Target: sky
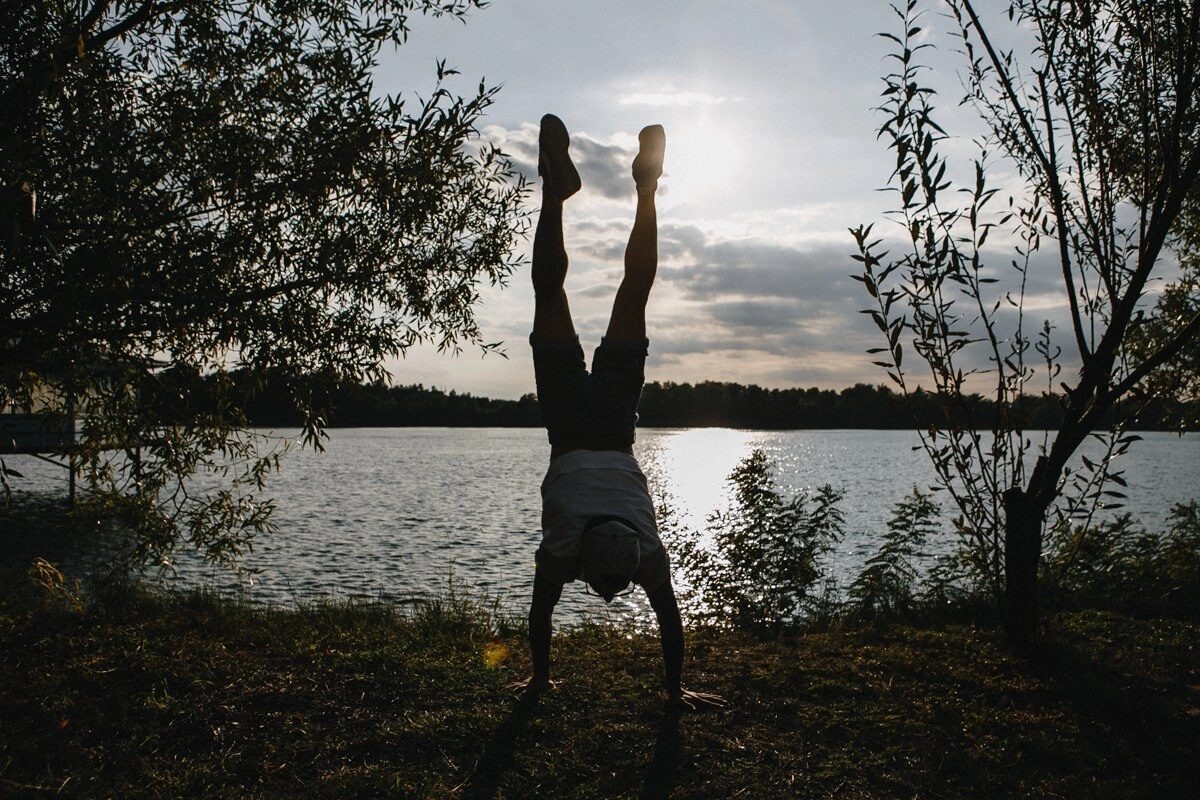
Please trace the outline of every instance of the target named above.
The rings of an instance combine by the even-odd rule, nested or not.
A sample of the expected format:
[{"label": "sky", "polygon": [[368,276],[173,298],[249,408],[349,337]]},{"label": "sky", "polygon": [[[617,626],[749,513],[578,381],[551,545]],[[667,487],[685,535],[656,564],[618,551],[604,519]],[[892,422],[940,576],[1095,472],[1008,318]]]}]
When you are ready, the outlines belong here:
[{"label": "sky", "polygon": [[[884,231],[892,197],[877,190],[886,184],[894,158],[875,134],[888,43],[877,32],[899,32],[899,22],[885,0],[690,0],[681,2],[542,0],[496,0],[461,23],[448,19],[415,19],[408,44],[380,59],[378,89],[428,94],[438,58],[461,72],[449,88],[469,95],[482,79],[503,86],[484,123],[483,137],[500,145],[536,184],[537,121],[551,111],[567,124],[584,186],[565,208],[565,234],[571,267],[566,285],[576,325],[589,358],[607,323],[636,199],[629,171],[640,127],[659,122],[667,132],[666,166],[659,193],[660,268],[648,311],[647,381],[733,381],[770,387],[841,387],[887,380],[864,351],[881,343],[868,317],[857,313],[869,300],[853,273],[851,227],[876,221]],[[453,357],[422,346],[389,365],[395,381],[513,399],[535,390],[527,340],[534,308],[527,264],[502,288],[485,289],[477,312],[485,342],[502,341],[506,359],[470,348]],[[980,122],[956,104],[961,94],[951,27],[934,9],[927,19],[933,80],[944,89],[942,122],[955,137],[949,149],[967,155]],[[1042,306],[1053,316],[1057,304],[1051,279]]]}]

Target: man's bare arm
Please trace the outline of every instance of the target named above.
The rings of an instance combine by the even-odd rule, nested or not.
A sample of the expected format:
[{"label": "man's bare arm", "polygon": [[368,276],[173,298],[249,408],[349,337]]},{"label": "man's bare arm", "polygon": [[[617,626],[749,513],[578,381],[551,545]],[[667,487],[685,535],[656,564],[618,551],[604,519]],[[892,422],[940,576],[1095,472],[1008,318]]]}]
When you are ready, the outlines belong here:
[{"label": "man's bare arm", "polygon": [[561,596],[562,585],[548,579],[540,571],[535,574],[533,595],[528,618],[531,658],[532,662],[532,676],[525,682],[514,684],[513,688],[541,691],[550,687],[550,653],[552,633],[552,617],[554,608]]},{"label": "man's bare arm", "polygon": [[671,701],[693,709],[705,706],[720,707],[726,705],[726,700],[716,695],[694,692],[683,689],[681,680],[684,655],[684,643],[682,621],[672,584],[669,579],[656,588],[646,592],[659,624],[664,666],[664,686]]},{"label": "man's bare arm", "polygon": [[681,617],[671,581],[668,579],[655,589],[646,591],[648,599],[654,611],[659,624],[664,668],[664,687],[670,697],[678,696],[681,691],[681,678],[684,655],[684,643]]}]

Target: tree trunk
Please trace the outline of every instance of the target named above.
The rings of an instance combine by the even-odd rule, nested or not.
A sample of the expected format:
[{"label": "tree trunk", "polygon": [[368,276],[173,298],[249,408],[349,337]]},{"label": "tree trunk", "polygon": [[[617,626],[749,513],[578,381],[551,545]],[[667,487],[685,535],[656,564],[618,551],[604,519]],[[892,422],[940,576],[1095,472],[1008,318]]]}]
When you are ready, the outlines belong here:
[{"label": "tree trunk", "polygon": [[1042,527],[1046,505],[1019,488],[1013,487],[1004,494],[1005,522],[1005,566],[1004,623],[1010,642],[1019,651],[1028,650],[1037,640],[1038,622],[1037,581],[1042,545]]}]

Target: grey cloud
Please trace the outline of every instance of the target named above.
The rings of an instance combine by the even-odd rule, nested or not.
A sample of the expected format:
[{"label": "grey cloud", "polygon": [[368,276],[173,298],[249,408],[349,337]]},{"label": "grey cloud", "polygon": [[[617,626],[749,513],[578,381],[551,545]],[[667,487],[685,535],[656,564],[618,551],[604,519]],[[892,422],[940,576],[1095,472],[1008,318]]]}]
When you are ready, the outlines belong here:
[{"label": "grey cloud", "polygon": [[714,302],[698,307],[696,316],[683,322],[677,320],[667,324],[651,322],[653,352],[676,355],[700,354],[726,351],[759,353],[783,358],[804,356],[810,353],[830,351],[851,355],[861,354],[867,347],[876,345],[874,325],[850,315],[832,316],[814,314],[802,300],[760,303],[753,301]]},{"label": "grey cloud", "polygon": [[[1056,255],[1044,248],[1032,253],[1026,269],[1025,290],[1027,295],[1040,295],[1058,293],[1066,300],[1060,263]],[[1015,253],[1010,250],[997,252],[993,251],[981,251],[981,262],[991,267],[987,270],[991,276],[1001,280],[996,286],[1002,286],[1015,292],[1020,286],[1020,274],[1012,265]],[[1054,246],[1050,241],[1044,245]]]},{"label": "grey cloud", "polygon": [[615,296],[617,289],[617,284],[599,283],[584,288],[571,290],[571,294],[589,298],[600,297],[611,297]]},{"label": "grey cloud", "polygon": [[490,129],[486,132],[494,142],[500,146],[509,157],[514,167],[522,176],[531,181],[537,181],[538,146],[536,129],[526,127],[513,130],[507,130],[495,128]]},{"label": "grey cloud", "polygon": [[877,368],[843,363],[831,363],[823,365],[814,365],[810,364],[769,368],[761,373],[761,382],[766,385],[795,386],[807,387],[816,384],[826,384],[849,385],[856,383],[878,384],[887,382],[886,377]]},{"label": "grey cloud", "polygon": [[620,232],[628,230],[630,224],[614,221],[601,221],[593,219],[586,219],[575,223],[574,230],[581,233],[594,235],[604,237],[608,237]]},{"label": "grey cloud", "polygon": [[794,326],[797,313],[802,310],[795,302],[746,300],[711,303],[707,312],[718,321],[732,328],[776,331],[782,328],[790,328]]},{"label": "grey cloud", "polygon": [[632,222],[603,222],[595,220],[585,220],[574,224],[569,234],[568,251],[575,253],[580,253],[600,261],[620,261],[623,257],[628,235]]},{"label": "grey cloud", "polygon": [[[689,356],[728,352],[738,361],[804,359],[806,373],[813,376],[812,354],[829,353],[831,372],[836,372],[838,359],[860,358],[866,348],[877,345],[877,332],[869,317],[855,313],[868,299],[859,285],[848,278],[854,264],[843,249],[828,244],[802,248],[761,240],[713,240],[695,226],[665,225],[660,228],[660,282],[674,286],[690,302],[688,313],[651,321],[652,353],[666,365],[677,364]],[[591,255],[616,255],[603,243],[612,238],[614,224],[594,222],[579,227]],[[731,370],[744,370],[731,363]]]},{"label": "grey cloud", "polygon": [[[883,343],[879,332],[868,315],[856,313],[871,302],[862,286],[850,278],[857,265],[849,258],[853,242],[796,246],[760,239],[716,239],[695,226],[665,224],[660,227],[660,286],[669,286],[688,302],[650,320],[651,369],[673,372],[694,363],[697,357],[726,366],[723,378],[777,385],[886,380],[883,370],[870,366],[865,350]],[[608,265],[571,294],[598,299],[614,293],[629,223],[592,219],[572,224],[570,251]],[[1027,289],[1032,293],[1058,295],[1060,278],[1051,257],[1039,255],[1031,266]],[[1044,316],[1056,320],[1055,341],[1070,346],[1070,336],[1060,307],[1026,311],[1027,333],[1035,332]],[[997,285],[996,298],[1015,285],[1015,275],[1003,260],[1006,255],[998,251],[991,260],[1002,283]],[[963,369],[989,369],[987,348],[975,345],[962,354]],[[606,313],[591,319],[576,319],[577,328],[591,341],[602,334]],[[906,350],[906,369],[923,380],[924,372],[910,343]],[[1003,305],[997,319],[1001,333],[1009,336],[1016,319]],[[964,298],[961,308],[968,321],[975,316]],[[717,374],[696,377],[723,377]]]},{"label": "grey cloud", "polygon": [[669,258],[681,258],[693,255],[702,251],[708,242],[708,237],[698,227],[687,225],[674,225],[668,224],[660,226],[660,253]]},{"label": "grey cloud", "polygon": [[615,261],[623,258],[625,247],[625,241],[601,240],[584,240],[568,247],[596,259],[606,261]]},{"label": "grey cloud", "polygon": [[668,279],[680,285],[689,299],[708,300],[719,298],[787,298],[802,299],[821,305],[835,305],[853,311],[858,301],[858,286],[849,279],[854,263],[849,256],[849,247],[818,245],[805,249],[759,240],[725,240],[711,241],[693,226],[667,226],[660,236],[660,247],[670,263],[664,270]]},{"label": "grey cloud", "polygon": [[[856,268],[848,253],[850,246],[822,245],[800,248],[762,240],[712,240],[693,226],[665,226],[661,237],[668,264],[660,270],[663,278],[682,288],[685,298],[699,302],[698,318],[692,328],[719,331],[718,339],[739,344],[725,349],[750,350],[780,357],[801,359],[808,353],[826,353],[830,359],[862,359],[865,349],[882,345],[882,338],[868,315],[855,313],[870,304],[863,287],[849,278]],[[1063,368],[1068,373],[1078,365],[1064,306],[1025,310],[1026,336],[1034,337],[1046,317],[1056,325],[1051,341],[1063,348]],[[1029,266],[1025,289],[1030,296],[1062,296],[1061,279],[1053,254],[1036,253]],[[1018,275],[1004,260],[1008,255],[996,251],[989,259],[1001,281],[992,298],[1001,300],[1005,290],[1017,288]],[[722,348],[708,335],[696,343],[684,341],[681,332],[665,344],[668,351],[684,354]],[[990,348],[978,343],[959,355],[963,369],[989,369]],[[996,314],[997,333],[1007,340],[1015,333],[1016,313],[1004,303]],[[959,303],[965,328],[982,337],[984,333],[972,304],[964,297]],[[905,366],[911,371],[922,372],[910,342]],[[800,369],[815,379],[812,365],[807,363]],[[1027,361],[1038,358],[1031,348]],[[837,372],[838,364],[830,363],[830,371]]]},{"label": "grey cloud", "polygon": [[650,348],[652,357],[669,356],[677,357],[696,354],[708,354],[726,352],[762,351],[762,343],[750,337],[731,335],[727,332],[714,330],[710,324],[699,321],[694,327],[684,328],[674,328],[669,331],[664,331],[650,322]]},{"label": "grey cloud", "polygon": [[629,172],[636,150],[615,145],[605,144],[584,135],[574,135],[572,139],[571,147],[574,160],[584,185],[587,189],[598,192],[603,196],[614,199],[622,199],[630,197],[633,193],[633,183]]},{"label": "grey cloud", "polygon": [[[636,149],[602,142],[583,133],[572,133],[571,138],[571,151],[573,160],[580,174],[585,190],[597,192],[605,197],[623,200],[633,195],[632,179],[629,172]],[[498,143],[509,156],[516,170],[528,180],[537,181],[538,147],[537,130],[532,127],[524,127],[514,130],[489,129],[489,136]]]}]

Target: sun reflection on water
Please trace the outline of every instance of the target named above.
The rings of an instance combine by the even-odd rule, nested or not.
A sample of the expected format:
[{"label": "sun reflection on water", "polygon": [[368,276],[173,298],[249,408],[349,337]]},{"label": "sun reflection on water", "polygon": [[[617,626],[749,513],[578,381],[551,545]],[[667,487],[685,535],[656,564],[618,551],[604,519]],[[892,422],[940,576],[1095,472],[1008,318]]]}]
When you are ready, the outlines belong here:
[{"label": "sun reflection on water", "polygon": [[749,454],[757,436],[756,432],[719,428],[664,431],[659,435],[647,439],[639,449],[638,455],[656,501],[666,500],[684,523],[694,527],[700,526],[713,511],[726,509],[730,500],[727,479],[738,462]]}]

